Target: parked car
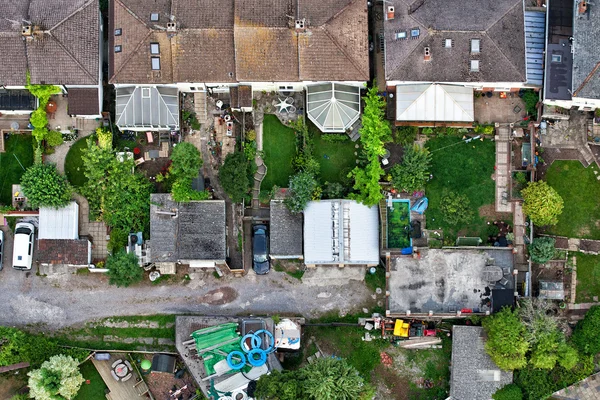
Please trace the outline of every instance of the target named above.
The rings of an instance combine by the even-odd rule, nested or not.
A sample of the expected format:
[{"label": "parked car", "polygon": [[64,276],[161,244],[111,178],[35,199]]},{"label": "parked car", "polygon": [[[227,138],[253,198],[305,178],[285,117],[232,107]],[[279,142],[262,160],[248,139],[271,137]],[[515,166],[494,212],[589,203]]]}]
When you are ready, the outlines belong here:
[{"label": "parked car", "polygon": [[0,230],[0,271],[2,270],[3,266],[3,257],[4,239],[4,235],[3,231]]},{"label": "parked car", "polygon": [[253,228],[253,269],[257,275],[267,274],[270,269],[270,264],[268,254],[268,244],[269,240],[266,225],[255,225]]},{"label": "parked car", "polygon": [[32,223],[20,222],[16,224],[14,239],[13,256],[13,268],[21,270],[30,270],[32,267],[34,240],[34,234],[35,228]]}]

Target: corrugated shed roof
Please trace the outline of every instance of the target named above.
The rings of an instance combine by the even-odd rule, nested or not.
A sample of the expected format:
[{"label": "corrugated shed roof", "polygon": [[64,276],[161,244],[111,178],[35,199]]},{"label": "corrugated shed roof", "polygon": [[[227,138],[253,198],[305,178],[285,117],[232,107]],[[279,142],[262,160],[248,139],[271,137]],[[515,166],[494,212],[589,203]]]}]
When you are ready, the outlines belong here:
[{"label": "corrugated shed roof", "polygon": [[355,201],[349,200],[323,200],[310,202],[304,211],[304,258],[306,264],[379,264],[379,229],[378,208],[365,206]]},{"label": "corrugated shed roof", "polygon": [[38,239],[79,239],[78,230],[79,207],[76,202],[71,202],[68,206],[58,209],[45,207],[41,207],[39,211],[39,226]]},{"label": "corrugated shed roof", "polygon": [[544,68],[545,34],[546,12],[525,11],[525,39],[526,65],[527,83],[541,86],[543,83]]}]

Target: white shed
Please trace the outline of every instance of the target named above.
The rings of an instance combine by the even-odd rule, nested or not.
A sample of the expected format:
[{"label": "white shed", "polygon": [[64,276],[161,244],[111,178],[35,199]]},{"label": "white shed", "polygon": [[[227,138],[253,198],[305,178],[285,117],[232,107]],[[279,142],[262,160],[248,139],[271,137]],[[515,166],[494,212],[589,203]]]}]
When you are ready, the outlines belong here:
[{"label": "white shed", "polygon": [[39,211],[39,239],[79,239],[78,231],[79,205],[75,202],[71,202],[68,206],[58,209],[45,207],[41,207]]}]

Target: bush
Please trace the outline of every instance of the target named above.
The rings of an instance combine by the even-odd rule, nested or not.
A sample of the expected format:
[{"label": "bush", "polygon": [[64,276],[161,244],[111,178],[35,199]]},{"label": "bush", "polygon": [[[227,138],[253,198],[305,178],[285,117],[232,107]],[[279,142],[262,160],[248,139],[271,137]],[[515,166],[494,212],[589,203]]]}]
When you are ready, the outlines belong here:
[{"label": "bush", "polygon": [[47,145],[53,147],[59,146],[60,145],[64,143],[63,137],[61,132],[51,130],[46,134],[45,139]]},{"label": "bush", "polygon": [[246,134],[246,140],[251,141],[255,141],[256,139],[256,131],[254,130],[249,130]]},{"label": "bush", "polygon": [[421,128],[423,129],[421,130],[423,134],[428,135],[434,134],[433,133],[434,131],[432,127],[423,127],[425,128]]},{"label": "bush", "polygon": [[496,391],[492,396],[492,400],[523,400],[523,394],[521,388],[515,384],[509,384]]},{"label": "bush", "polygon": [[392,183],[395,188],[410,193],[423,189],[429,176],[429,169],[431,165],[431,155],[427,148],[422,148],[417,145],[412,145],[405,148],[401,164],[394,165],[390,172],[392,176]]},{"label": "bush", "polygon": [[476,125],[474,129],[474,132],[478,134],[490,135],[494,134],[495,130],[495,127],[492,125]]},{"label": "bush", "polygon": [[345,134],[322,134],[320,138],[326,142],[344,142],[349,140],[349,137]]},{"label": "bush", "polygon": [[403,146],[407,146],[413,143],[416,139],[419,131],[418,127],[414,126],[402,126],[398,127],[394,136],[394,142]]},{"label": "bush", "polygon": [[174,179],[185,178],[193,179],[198,176],[200,168],[203,163],[201,155],[198,149],[192,144],[187,142],[183,142],[178,144],[174,147],[170,158],[172,162],[170,169],[170,173],[176,178]]},{"label": "bush", "polygon": [[558,217],[562,212],[564,205],[563,199],[556,190],[551,187],[544,181],[530,182],[527,187],[521,191],[524,200],[523,207],[524,212],[531,220],[536,225],[555,225],[558,221]]},{"label": "bush", "polygon": [[54,164],[44,164],[38,163],[28,168],[22,177],[21,184],[23,192],[28,199],[28,201],[32,208],[47,207],[59,208],[67,205],[71,198],[72,190],[64,175],[59,174]]},{"label": "bush", "polygon": [[47,361],[43,363],[40,369],[31,371],[28,374],[29,378],[28,385],[30,389],[30,397],[39,400],[49,400],[62,399],[69,400],[74,398],[85,380],[79,370],[78,361],[69,356],[61,355],[57,355],[52,357]]},{"label": "bush", "polygon": [[172,199],[177,202],[182,202],[197,201],[206,200],[210,198],[210,194],[207,190],[201,191],[197,191],[192,188],[192,180],[189,178],[180,178],[173,183],[171,191]]},{"label": "bush", "polygon": [[109,283],[118,287],[122,286],[127,287],[140,281],[143,276],[143,270],[139,265],[137,256],[133,253],[126,253],[125,251],[121,250],[108,257],[105,266],[108,270],[107,275],[109,278]]},{"label": "bush", "polygon": [[98,146],[102,149],[112,150],[112,146],[113,138],[112,133],[109,129],[102,127],[100,127],[96,129],[96,134],[98,141]]},{"label": "bush", "polygon": [[335,182],[329,183],[331,182],[325,182],[323,190],[323,197],[330,199],[343,199],[346,193],[346,188],[340,183]]},{"label": "bush", "polygon": [[532,243],[528,247],[530,257],[533,262],[541,264],[545,263],[553,258],[555,254],[555,239],[550,237],[540,237],[534,239]]},{"label": "bush", "polygon": [[491,316],[484,319],[482,324],[488,336],[485,346],[486,352],[499,367],[504,370],[510,370],[522,368],[527,365],[526,355],[529,350],[529,344],[526,339],[526,327],[519,318],[517,313],[506,307],[499,312]]},{"label": "bush", "polygon": [[579,321],[573,334],[572,339],[573,344],[575,344],[581,353],[593,355],[600,353],[600,306],[592,306],[586,314],[583,320]]},{"label": "bush", "polygon": [[250,190],[251,182],[249,178],[249,164],[244,153],[238,151],[227,155],[222,166],[219,168],[219,179],[224,190],[234,203],[240,203]]},{"label": "bush", "polygon": [[46,110],[41,107],[32,112],[30,119],[30,121],[34,128],[45,128],[48,123]]},{"label": "bush", "polygon": [[457,225],[460,223],[469,223],[473,217],[473,213],[470,207],[470,203],[468,197],[465,195],[445,190],[441,197],[440,209],[444,214],[444,220],[451,225]]},{"label": "bush", "polygon": [[531,116],[533,120],[537,119],[537,110],[536,106],[539,100],[539,94],[533,90],[524,90],[522,98],[525,103],[527,114]]},{"label": "bush", "polygon": [[285,204],[292,213],[299,213],[303,211],[307,204],[313,197],[314,192],[318,189],[318,183],[313,174],[306,172],[300,172],[290,178],[289,187],[289,195],[284,201]]},{"label": "bush", "polygon": [[107,244],[107,249],[110,253],[114,253],[119,251],[123,249],[127,245],[129,233],[122,229],[112,229],[110,232],[110,236],[109,240]]}]

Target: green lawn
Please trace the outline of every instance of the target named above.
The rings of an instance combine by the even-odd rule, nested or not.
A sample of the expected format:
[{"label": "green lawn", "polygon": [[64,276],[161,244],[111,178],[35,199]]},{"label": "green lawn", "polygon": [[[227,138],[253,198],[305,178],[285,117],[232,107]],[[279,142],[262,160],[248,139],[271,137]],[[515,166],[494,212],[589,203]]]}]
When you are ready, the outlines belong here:
[{"label": "green lawn", "polygon": [[84,137],[74,143],[67,154],[65,162],[65,172],[68,179],[71,184],[76,187],[82,187],[86,181],[83,170],[82,150],[87,148],[87,139],[90,137]]},{"label": "green lawn", "polygon": [[600,296],[600,256],[578,253],[576,256],[577,266],[577,276],[576,299],[576,303],[594,302],[593,296]]},{"label": "green lawn", "polygon": [[74,400],[105,400],[105,390],[107,388],[99,373],[91,361],[87,361],[80,366],[80,371],[85,379],[91,382],[88,384],[84,382]]},{"label": "green lawn", "polygon": [[[495,158],[495,143],[487,138],[483,141],[475,140],[469,143],[465,143],[458,137],[440,137],[427,140],[427,146],[432,153],[432,161],[431,172],[434,178],[426,184],[426,194],[429,200],[429,206],[426,212],[428,229],[443,229],[445,237],[454,238],[459,235],[474,236],[479,236],[486,240],[488,227],[485,219],[479,216],[479,207],[495,203],[495,182],[490,178],[494,172]],[[470,202],[470,206],[473,212],[473,217],[470,223],[451,226],[444,221],[444,216],[440,209],[441,200],[444,189],[466,195]]]},{"label": "green lawn", "polygon": [[557,225],[546,230],[550,233],[563,236],[600,239],[600,226],[597,222],[600,218],[600,183],[593,172],[598,172],[598,167],[594,164],[585,169],[579,161],[555,161],[546,172],[546,182],[559,192],[564,201],[564,208]]},{"label": "green lawn", "polygon": [[293,173],[292,164],[292,160],[296,152],[296,147],[294,130],[282,124],[275,115],[269,114],[264,115],[263,130],[263,159],[267,168],[267,173],[261,185],[261,189],[265,190],[269,190],[275,185],[282,187],[288,187],[289,183],[289,178]]},{"label": "green lawn", "polygon": [[5,148],[6,152],[0,154],[0,203],[7,205],[11,205],[12,192],[12,184],[18,184],[20,181],[25,169],[33,164],[33,156],[32,135],[16,134],[18,135],[10,135],[5,142]]},{"label": "green lawn", "polygon": [[313,134],[315,145],[315,156],[319,161],[321,166],[320,173],[320,179],[321,183],[330,182],[343,182],[348,174],[356,165],[356,157],[354,153],[360,151],[354,147],[358,142],[353,142],[349,140],[342,142],[327,142],[321,139],[322,133],[311,121],[307,120],[308,127]]}]

